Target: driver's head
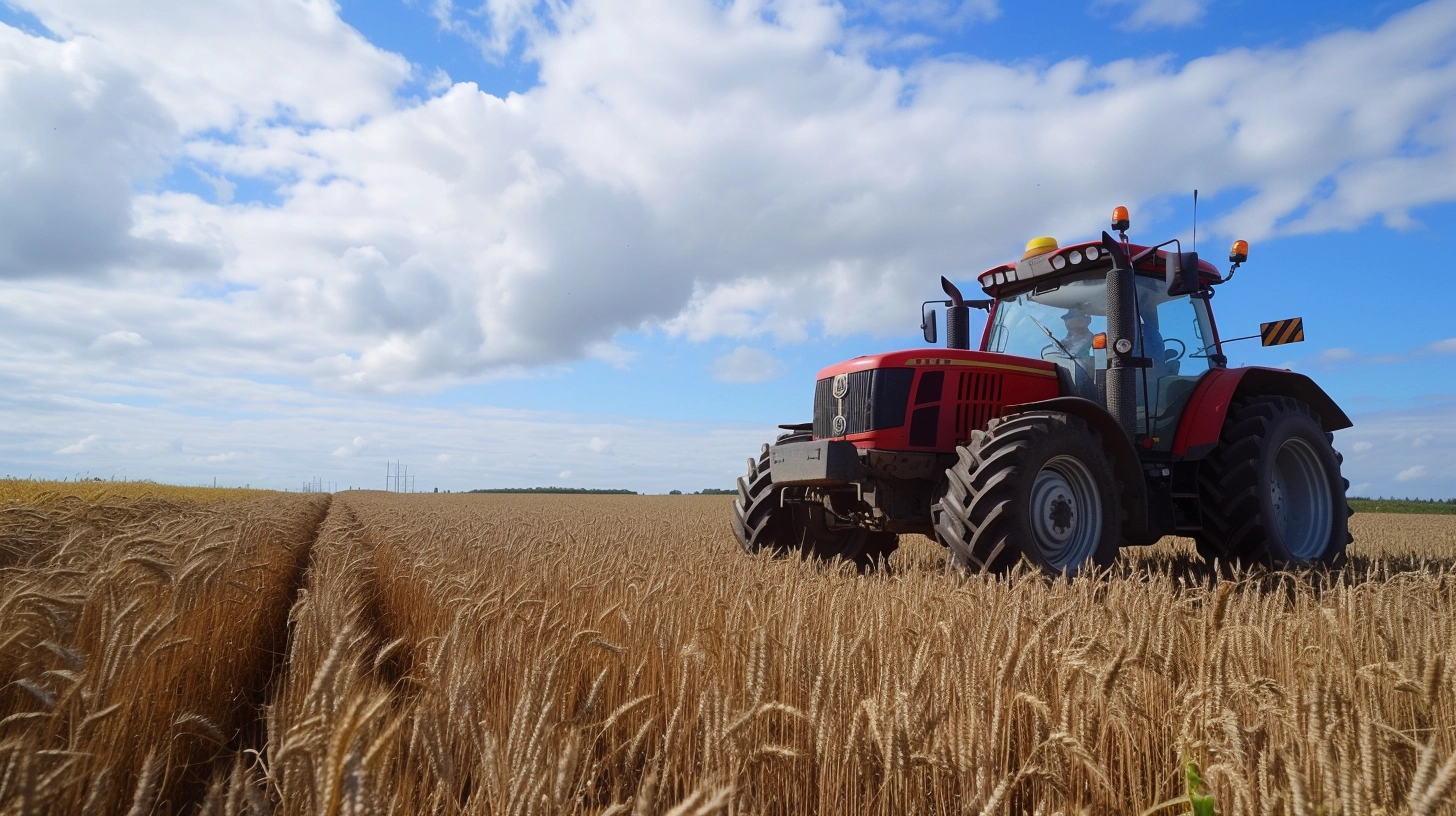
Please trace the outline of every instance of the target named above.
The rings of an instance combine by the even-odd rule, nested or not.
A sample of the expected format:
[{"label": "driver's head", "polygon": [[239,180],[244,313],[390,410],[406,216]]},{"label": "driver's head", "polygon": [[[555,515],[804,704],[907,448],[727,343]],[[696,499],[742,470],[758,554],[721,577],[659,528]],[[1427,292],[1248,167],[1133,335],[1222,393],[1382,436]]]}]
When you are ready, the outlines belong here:
[{"label": "driver's head", "polygon": [[1068,332],[1074,334],[1086,333],[1090,330],[1091,316],[1076,310],[1071,310],[1062,315],[1062,319]]}]

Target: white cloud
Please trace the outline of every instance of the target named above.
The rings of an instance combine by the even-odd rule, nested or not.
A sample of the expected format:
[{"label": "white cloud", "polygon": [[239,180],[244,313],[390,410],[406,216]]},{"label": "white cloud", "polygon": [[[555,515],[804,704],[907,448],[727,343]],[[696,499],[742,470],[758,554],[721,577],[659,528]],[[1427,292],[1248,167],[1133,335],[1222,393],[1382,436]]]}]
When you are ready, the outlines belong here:
[{"label": "white cloud", "polygon": [[198,167],[194,167],[193,172],[214,189],[214,202],[220,205],[227,205],[232,203],[238,185],[222,174],[213,175]]},{"label": "white cloud", "polygon": [[1397,474],[1396,479],[1399,482],[1407,482],[1419,479],[1426,475],[1427,468],[1423,465],[1416,465],[1401,471]]},{"label": "white cloud", "polygon": [[55,452],[59,455],[70,455],[88,452],[94,449],[96,444],[102,437],[98,434],[91,434],[72,444],[61,448]]},{"label": "white cloud", "polygon": [[[842,9],[806,0],[784,0],[767,16],[757,4],[678,0],[582,0],[569,4],[491,0],[492,43],[520,42],[539,68],[540,86],[501,99],[463,82],[418,103],[394,96],[410,67],[346,27],[328,0],[148,4],[133,0],[25,0],[59,42],[0,25],[0,167],[13,169],[0,208],[0,377],[46,407],[86,405],[101,382],[111,395],[211,405],[294,406],[300,395],[262,381],[307,380],[341,392],[418,390],[512,376],[588,356],[625,366],[632,358],[611,339],[645,329],[690,342],[797,343],[823,333],[904,330],[916,324],[916,306],[943,270],[975,270],[1017,255],[1025,235],[1084,236],[1102,225],[1109,202],[1146,202],[1193,187],[1248,195],[1209,229],[1250,238],[1348,228],[1456,197],[1456,78],[1451,68],[1456,3],[1440,0],[1400,13],[1375,30],[1335,32],[1300,46],[1229,50],[1189,61],[1023,62],[924,58],[908,68],[883,65],[846,46],[858,34]],[[180,165],[220,180],[278,185],[271,205],[144,190]],[[106,436],[198,458],[206,451],[249,449],[221,430],[173,444],[105,427]],[[71,449],[75,440],[13,401],[5,417],[36,450]],[[745,344],[715,364],[718,375],[742,381],[781,371],[771,355]],[[338,440],[355,429],[339,411],[340,432],[297,418],[278,438],[306,429],[341,460],[359,450]],[[122,383],[95,344],[136,349]],[[382,422],[357,426],[382,459],[395,427]],[[1411,465],[1381,460],[1382,443],[1369,452],[1371,484]],[[614,428],[597,433],[635,451],[638,435]],[[1183,125],[1178,140],[1131,110]],[[1443,436],[1421,450],[1456,462]],[[589,444],[589,433],[574,436],[564,456]],[[421,442],[418,462],[444,453]],[[1422,460],[1436,481],[1443,459]],[[1443,339],[1429,353],[1452,353]]]},{"label": "white cloud", "polygon": [[1352,487],[1351,495],[1392,496],[1410,495],[1425,498],[1456,498],[1456,399],[1431,398],[1414,407],[1352,415],[1353,428],[1337,432],[1335,446],[1340,450],[1359,454],[1346,458],[1343,473],[1358,489]]},{"label": "white cloud", "polygon": [[367,442],[363,436],[355,436],[349,444],[340,446],[333,451],[332,455],[336,457],[343,457],[352,456],[359,453],[366,447]]},{"label": "white cloud", "polygon": [[631,351],[611,342],[599,341],[587,345],[584,350],[585,356],[599,360],[619,369],[626,369],[640,355],[636,352]]},{"label": "white cloud", "polygon": [[392,90],[410,75],[407,60],[373,46],[340,19],[333,0],[211,0],[202,4],[188,0],[12,0],[11,4],[31,12],[48,28],[67,40],[100,44],[111,59],[142,79],[143,87],[166,107],[185,132],[214,128],[226,130],[241,122],[276,117],[340,127],[393,108]]},{"label": "white cloud", "polygon": [[1161,27],[1182,27],[1198,22],[1202,17],[1211,0],[1102,0],[1099,5],[1117,8],[1128,6],[1132,7],[1130,14],[1120,23],[1121,27],[1131,30],[1144,30]]},{"label": "white cloud", "polygon": [[999,0],[847,0],[844,4],[852,17],[864,12],[871,12],[889,23],[910,23],[927,24],[937,28],[959,28],[971,23],[996,19],[1000,15]]},{"label": "white cloud", "polygon": [[189,246],[137,227],[132,208],[133,188],[150,182],[164,171],[180,146],[175,124],[168,111],[143,89],[135,76],[116,64],[104,47],[86,38],[63,43],[28,35],[0,23],[0,167],[4,167],[4,195],[0,197],[0,280],[60,275],[93,276],[118,265],[138,262],[190,272],[216,265],[205,247]]},{"label": "white cloud", "polygon": [[1406,363],[1416,361],[1436,355],[1456,354],[1456,338],[1431,343],[1412,349],[1393,353],[1373,354],[1358,353],[1351,349],[1341,347],[1325,349],[1312,357],[1290,363],[1290,368],[1295,366],[1328,369],[1342,368],[1352,365],[1381,365]]},{"label": "white cloud", "polygon": [[233,451],[206,456],[205,459],[207,462],[218,463],[233,461],[240,458],[241,454]]},{"label": "white cloud", "polygon": [[769,352],[762,349],[745,346],[738,346],[732,351],[717,358],[712,365],[712,373],[715,380],[731,383],[754,383],[768,381],[781,375],[784,369],[783,364]]},{"label": "white cloud", "polygon": [[136,332],[127,330],[118,330],[98,336],[91,344],[92,350],[105,351],[138,348],[150,345],[149,341]]},{"label": "white cloud", "polygon": [[[262,177],[282,183],[279,206],[219,205],[176,194],[141,195],[128,214],[132,229],[217,258],[218,276],[240,289],[170,338],[189,355],[221,357],[244,341],[238,365],[250,362],[347,391],[432,388],[589,356],[626,366],[631,355],[610,343],[615,334],[659,325],[690,340],[771,336],[776,343],[800,342],[816,333],[885,332],[914,325],[916,304],[941,270],[981,268],[1016,252],[1021,235],[1045,232],[1076,235],[1096,229],[1109,200],[1137,202],[1194,186],[1251,189],[1250,198],[1215,225],[1250,237],[1353,226],[1375,215],[1456,197],[1456,136],[1445,136],[1456,79],[1443,69],[1456,23],[1448,2],[1416,8],[1372,32],[1338,32],[1299,48],[1226,52],[1174,69],[1160,62],[1017,64],[925,59],[906,71],[835,51],[850,36],[834,9],[803,0],[784,4],[775,18],[703,2],[584,2],[556,7],[549,26],[515,25],[539,63],[542,86],[501,100],[462,83],[421,104],[392,107],[384,100],[403,74],[318,8],[293,21],[271,4],[265,16],[303,61],[341,58],[340,77],[359,86],[333,104],[268,67],[241,90],[221,79],[179,80],[170,59],[132,59],[150,41],[109,11],[94,26],[78,1],[63,6],[91,49],[113,54],[172,118],[180,117],[180,86],[242,122],[235,139],[182,137],[185,159],[220,178]],[[1137,109],[1187,123],[1187,138],[1172,140],[1117,111]],[[272,103],[327,125],[306,130],[257,119]],[[198,312],[166,288],[151,286],[152,309]],[[521,19],[535,4],[490,5],[499,20]],[[195,20],[207,38],[228,5]],[[57,299],[95,300],[83,287],[55,292]],[[1370,194],[1345,197],[1346,179]],[[1139,173],[1121,169],[1135,155]]]},{"label": "white cloud", "polygon": [[592,437],[588,443],[588,447],[593,453],[602,454],[609,454],[613,453],[615,445],[614,441],[610,439],[599,437]]},{"label": "white cloud", "polygon": [[[0,356],[0,416],[5,417],[7,433],[0,437],[0,458],[7,472],[57,478],[74,474],[78,461],[103,476],[127,467],[126,476],[185,484],[220,482],[289,489],[315,476],[344,485],[382,486],[386,461],[403,463],[420,490],[544,486],[563,478],[585,487],[622,488],[660,493],[683,484],[730,487],[743,468],[743,459],[775,432],[760,426],[629,420],[586,413],[538,412],[469,406],[442,408],[312,393],[292,386],[224,378],[185,380],[135,406],[112,400],[108,393],[89,398],[58,397],[15,377]],[[363,450],[349,457],[334,457],[341,434],[351,434]],[[615,455],[591,455],[591,439],[611,440]],[[238,452],[240,457],[208,461],[220,452]],[[77,428],[87,428],[89,436],[78,440]]]},{"label": "white cloud", "polygon": [[572,476],[572,470],[563,470],[558,473],[558,478],[565,479],[570,479]]}]

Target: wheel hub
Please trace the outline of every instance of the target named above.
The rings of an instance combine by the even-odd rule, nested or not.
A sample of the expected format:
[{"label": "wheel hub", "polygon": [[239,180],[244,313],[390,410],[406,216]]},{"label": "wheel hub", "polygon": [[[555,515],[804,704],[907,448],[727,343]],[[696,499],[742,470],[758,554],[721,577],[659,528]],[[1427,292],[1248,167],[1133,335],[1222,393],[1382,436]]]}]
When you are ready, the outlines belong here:
[{"label": "wheel hub", "polygon": [[1333,500],[1324,467],[1317,453],[1307,440],[1292,436],[1283,442],[1274,457],[1273,466],[1269,472],[1269,492],[1271,505],[1281,537],[1290,555],[1298,560],[1312,560],[1323,555],[1331,537],[1333,520]]},{"label": "wheel hub", "polygon": [[1079,459],[1063,455],[1049,460],[1036,475],[1032,486],[1029,519],[1036,545],[1042,558],[1054,569],[1075,568],[1095,552],[1102,530],[1102,507],[1099,491],[1089,469]]}]

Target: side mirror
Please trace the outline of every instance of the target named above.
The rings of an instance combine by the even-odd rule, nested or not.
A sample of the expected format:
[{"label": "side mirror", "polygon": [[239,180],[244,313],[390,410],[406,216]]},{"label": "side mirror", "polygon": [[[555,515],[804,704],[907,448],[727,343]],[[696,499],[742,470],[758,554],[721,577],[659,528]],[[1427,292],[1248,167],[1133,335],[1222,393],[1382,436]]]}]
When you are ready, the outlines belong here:
[{"label": "side mirror", "polygon": [[1199,291],[1200,285],[1198,274],[1198,256],[1196,252],[1168,252],[1166,256],[1166,282],[1169,296],[1190,295]]},{"label": "side mirror", "polygon": [[938,342],[937,323],[937,311],[933,308],[923,313],[922,328],[924,340],[928,344],[933,346]]}]

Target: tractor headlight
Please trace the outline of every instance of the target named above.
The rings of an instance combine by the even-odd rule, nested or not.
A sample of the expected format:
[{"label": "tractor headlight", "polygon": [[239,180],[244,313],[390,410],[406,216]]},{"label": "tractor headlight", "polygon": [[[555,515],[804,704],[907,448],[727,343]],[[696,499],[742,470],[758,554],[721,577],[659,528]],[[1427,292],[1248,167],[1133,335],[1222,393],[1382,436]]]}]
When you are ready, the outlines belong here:
[{"label": "tractor headlight", "polygon": [[1057,270],[1063,269],[1066,265],[1066,258],[1060,255],[1056,255],[1051,260],[1052,267]]},{"label": "tractor headlight", "polygon": [[1070,262],[1075,265],[1081,263],[1083,259],[1082,253],[1077,250],[1073,250],[1069,255]]},{"label": "tractor headlight", "polygon": [[1087,260],[1090,261],[1096,260],[1099,256],[1099,251],[1097,247],[1090,246],[1085,249],[1085,255]]}]

